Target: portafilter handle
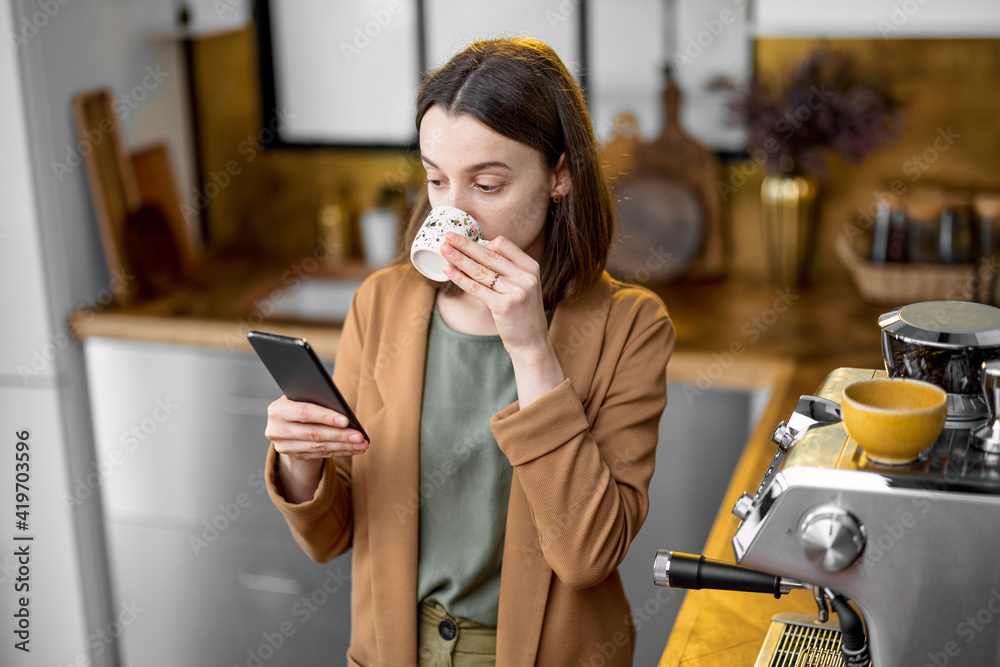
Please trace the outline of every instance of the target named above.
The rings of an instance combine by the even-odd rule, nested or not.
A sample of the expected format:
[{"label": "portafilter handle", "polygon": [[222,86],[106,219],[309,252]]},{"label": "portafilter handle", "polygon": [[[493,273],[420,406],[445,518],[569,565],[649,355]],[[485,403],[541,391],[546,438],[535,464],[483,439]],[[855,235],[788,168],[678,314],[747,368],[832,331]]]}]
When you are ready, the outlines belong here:
[{"label": "portafilter handle", "polygon": [[982,368],[982,389],[990,414],[987,424],[976,430],[973,435],[973,444],[978,448],[991,453],[1000,453],[1000,413],[1000,360],[983,361]]},{"label": "portafilter handle", "polygon": [[657,586],[695,590],[706,589],[739,591],[772,594],[777,598],[795,588],[806,588],[807,586],[793,580],[741,567],[734,564],[708,559],[703,556],[665,550],[658,550],[654,559],[653,570],[653,582]]}]

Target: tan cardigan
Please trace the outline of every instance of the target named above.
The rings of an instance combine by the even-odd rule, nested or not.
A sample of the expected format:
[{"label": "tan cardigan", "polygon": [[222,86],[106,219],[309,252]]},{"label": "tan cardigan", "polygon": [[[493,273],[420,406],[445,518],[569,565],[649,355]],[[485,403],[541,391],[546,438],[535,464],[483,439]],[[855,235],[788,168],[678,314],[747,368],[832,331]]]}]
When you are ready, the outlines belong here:
[{"label": "tan cardigan", "polygon": [[[650,291],[613,280],[606,272],[594,290],[576,302],[557,306],[549,331],[566,380],[521,411],[516,402],[491,417],[490,428],[514,469],[507,516],[498,613],[497,665],[631,665],[635,631],[617,568],[646,517],[659,421],[666,402],[666,366],[674,344],[674,329],[661,300]],[[336,359],[334,379],[370,436],[370,449],[360,456],[328,458],[314,499],[297,505],[286,503],[274,474],[275,449],[270,448],[266,470],[270,497],[285,516],[297,542],[311,558],[322,563],[353,547],[350,665],[408,666],[417,664],[417,587],[419,475],[419,423],[428,327],[436,290],[409,266],[387,268],[371,276],[354,295]]]}]

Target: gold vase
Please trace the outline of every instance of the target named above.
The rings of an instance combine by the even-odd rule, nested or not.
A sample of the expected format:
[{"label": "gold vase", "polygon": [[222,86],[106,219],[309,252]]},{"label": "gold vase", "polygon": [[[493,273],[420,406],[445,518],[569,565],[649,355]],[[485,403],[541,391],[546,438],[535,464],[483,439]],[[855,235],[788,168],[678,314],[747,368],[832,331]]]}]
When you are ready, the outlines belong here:
[{"label": "gold vase", "polygon": [[816,210],[817,183],[813,178],[802,175],[764,176],[761,188],[761,221],[763,232],[766,258],[771,281],[776,287],[799,286],[807,283],[812,256],[813,233],[817,223]]}]

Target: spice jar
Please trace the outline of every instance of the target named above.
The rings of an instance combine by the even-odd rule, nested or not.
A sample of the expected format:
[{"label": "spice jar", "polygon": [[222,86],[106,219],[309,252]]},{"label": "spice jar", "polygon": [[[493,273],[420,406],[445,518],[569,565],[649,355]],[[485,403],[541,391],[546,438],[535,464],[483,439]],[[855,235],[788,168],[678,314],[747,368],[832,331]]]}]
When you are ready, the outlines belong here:
[{"label": "spice jar", "polygon": [[940,220],[939,261],[946,264],[967,264],[975,262],[978,252],[978,240],[975,230],[971,194],[963,191],[950,191],[945,196]]},{"label": "spice jar", "polygon": [[935,263],[939,261],[939,251],[940,221],[943,207],[941,193],[934,190],[919,190],[909,195],[906,199],[904,204],[907,224],[907,258],[909,262],[930,263]]},{"label": "spice jar", "polygon": [[996,287],[1000,249],[1000,193],[978,193],[973,201],[973,207],[978,220],[980,244],[980,251],[982,259],[979,269],[979,274],[983,282],[983,295],[982,302],[990,304],[996,303]]},{"label": "spice jar", "polygon": [[907,262],[907,228],[906,217],[901,200],[891,193],[880,194],[876,209],[876,213],[872,244],[871,259],[877,265],[881,265],[887,262]]},{"label": "spice jar", "polygon": [[985,258],[1000,252],[1000,193],[978,193],[973,200],[974,211],[977,217],[980,231],[980,243],[981,253]]}]

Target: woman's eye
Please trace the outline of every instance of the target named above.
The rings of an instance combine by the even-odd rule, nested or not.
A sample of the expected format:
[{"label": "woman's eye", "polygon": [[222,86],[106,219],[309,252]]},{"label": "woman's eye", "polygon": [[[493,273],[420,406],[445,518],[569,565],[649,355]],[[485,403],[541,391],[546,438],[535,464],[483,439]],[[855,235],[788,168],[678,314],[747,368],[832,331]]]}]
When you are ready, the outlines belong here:
[{"label": "woman's eye", "polygon": [[500,189],[501,185],[492,185],[479,183],[475,186],[483,192],[486,193],[491,193],[495,192]]},{"label": "woman's eye", "polygon": [[441,187],[442,181],[439,179],[427,179],[426,182],[429,185],[435,188]]}]

